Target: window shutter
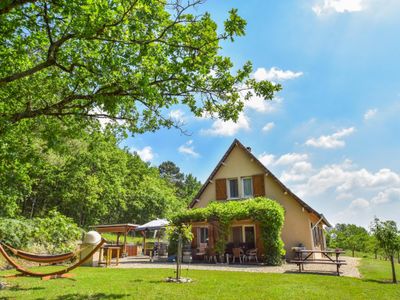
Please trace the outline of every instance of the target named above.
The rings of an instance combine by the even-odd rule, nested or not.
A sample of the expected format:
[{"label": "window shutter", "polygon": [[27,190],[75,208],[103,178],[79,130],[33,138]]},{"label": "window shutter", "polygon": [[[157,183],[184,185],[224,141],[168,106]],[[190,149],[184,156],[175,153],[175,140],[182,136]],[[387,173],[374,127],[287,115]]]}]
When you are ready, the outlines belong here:
[{"label": "window shutter", "polygon": [[218,179],[214,182],[216,182],[216,200],[226,200],[227,198],[227,192],[226,183],[226,179]]},{"label": "window shutter", "polygon": [[264,174],[259,174],[261,175],[254,175],[252,176],[253,186],[253,195],[254,197],[265,196],[264,178]]}]

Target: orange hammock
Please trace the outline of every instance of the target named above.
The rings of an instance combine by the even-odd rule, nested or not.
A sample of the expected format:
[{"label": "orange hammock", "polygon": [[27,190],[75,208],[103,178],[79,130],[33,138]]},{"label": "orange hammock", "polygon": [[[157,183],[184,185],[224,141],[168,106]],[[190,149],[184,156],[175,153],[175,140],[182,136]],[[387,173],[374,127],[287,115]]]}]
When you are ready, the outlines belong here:
[{"label": "orange hammock", "polygon": [[56,255],[39,255],[27,252],[17,249],[14,248],[4,243],[0,242],[1,245],[6,248],[10,250],[13,254],[14,255],[25,260],[26,260],[39,263],[56,263],[63,262],[69,259],[70,259],[76,255],[76,253],[72,252]]},{"label": "orange hammock", "polygon": [[17,264],[14,260],[11,259],[11,258],[4,249],[1,243],[0,244],[0,254],[2,254],[5,259],[19,272],[26,276],[41,277],[43,278],[41,279],[49,279],[53,278],[62,277],[63,274],[65,274],[81,265],[96,253],[100,248],[106,241],[106,240],[102,238],[101,242],[89,253],[83,258],[72,265],[64,269],[47,273],[34,272],[26,269]]}]

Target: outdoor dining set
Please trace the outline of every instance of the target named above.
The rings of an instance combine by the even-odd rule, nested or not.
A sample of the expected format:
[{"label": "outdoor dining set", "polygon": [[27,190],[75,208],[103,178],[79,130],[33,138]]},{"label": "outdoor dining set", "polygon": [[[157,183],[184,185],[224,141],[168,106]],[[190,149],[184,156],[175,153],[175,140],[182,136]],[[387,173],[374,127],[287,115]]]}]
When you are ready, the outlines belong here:
[{"label": "outdoor dining set", "polygon": [[202,260],[206,262],[212,262],[217,263],[218,261],[228,263],[226,264],[238,262],[241,264],[244,263],[253,262],[251,261],[258,263],[258,259],[257,255],[258,253],[257,248],[247,248],[246,245],[228,245],[225,250],[223,254],[221,255],[213,248],[208,247],[207,243],[200,243],[198,248],[192,249],[192,255],[193,259],[198,260]]}]

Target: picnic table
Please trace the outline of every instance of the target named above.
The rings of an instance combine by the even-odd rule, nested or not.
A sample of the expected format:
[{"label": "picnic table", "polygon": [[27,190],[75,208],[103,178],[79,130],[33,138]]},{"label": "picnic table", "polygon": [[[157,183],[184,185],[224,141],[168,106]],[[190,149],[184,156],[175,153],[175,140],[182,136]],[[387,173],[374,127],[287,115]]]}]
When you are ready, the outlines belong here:
[{"label": "picnic table", "polygon": [[[314,250],[298,249],[294,249],[296,254],[294,259],[290,262],[297,264],[299,268],[299,273],[304,269],[304,264],[321,264],[336,265],[337,275],[340,276],[340,267],[346,264],[345,260],[339,259],[340,255],[344,253],[344,251],[338,249],[334,250]],[[318,259],[314,258],[314,254],[321,254],[322,258]],[[334,253],[335,257],[332,257]]]}]

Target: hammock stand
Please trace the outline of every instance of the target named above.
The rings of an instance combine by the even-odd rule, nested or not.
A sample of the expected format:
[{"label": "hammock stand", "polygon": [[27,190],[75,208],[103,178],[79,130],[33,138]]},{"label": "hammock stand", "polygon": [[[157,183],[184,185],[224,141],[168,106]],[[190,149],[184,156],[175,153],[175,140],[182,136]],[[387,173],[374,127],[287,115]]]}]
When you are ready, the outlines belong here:
[{"label": "hammock stand", "polygon": [[72,252],[64,253],[66,254],[52,255],[40,255],[24,251],[14,248],[7,244],[0,242],[1,245],[5,248],[9,249],[13,254],[13,255],[25,260],[26,260],[39,263],[48,263],[52,264],[66,261],[67,260],[72,258],[77,255],[77,251],[76,253]]},{"label": "hammock stand", "polygon": [[[3,247],[4,244],[0,242],[0,252],[3,256],[20,274],[8,276],[4,277],[25,276],[40,277],[44,280],[59,278],[68,278],[72,276],[72,274],[68,274],[68,272],[80,266],[91,257],[101,248],[106,241],[103,237],[99,244],[89,253],[83,258],[78,261],[74,264],[64,269],[52,272],[45,273],[35,272],[29,270],[22,267],[15,262],[6,252]],[[60,255],[56,255],[57,258],[52,257],[60,263]],[[52,258],[46,258],[48,262],[50,261],[48,260]],[[63,255],[70,255],[68,253]],[[37,260],[37,254],[35,258]]]}]

